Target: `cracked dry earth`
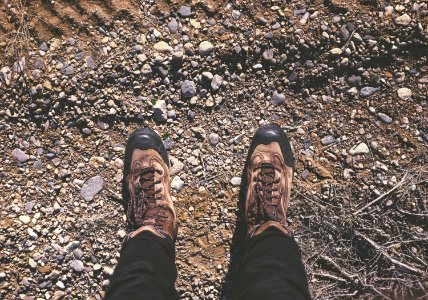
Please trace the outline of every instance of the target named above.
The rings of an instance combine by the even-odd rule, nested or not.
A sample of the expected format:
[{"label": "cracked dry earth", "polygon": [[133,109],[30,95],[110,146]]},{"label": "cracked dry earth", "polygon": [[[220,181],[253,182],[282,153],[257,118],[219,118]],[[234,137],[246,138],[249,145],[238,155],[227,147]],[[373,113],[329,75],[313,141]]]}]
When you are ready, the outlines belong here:
[{"label": "cracked dry earth", "polygon": [[126,233],[120,193],[124,148],[128,134],[138,127],[150,126],[161,135],[170,156],[174,200],[180,224],[176,249],[179,277],[176,285],[181,299],[229,299],[239,263],[240,215],[237,207],[241,173],[251,137],[260,124],[278,123],[290,137],[296,157],[296,167],[288,219],[301,249],[313,299],[428,299],[428,232],[427,102],[428,90],[428,3],[424,1],[244,1],[92,1],[68,0],[46,1],[3,1],[0,5],[0,186],[0,299],[102,299],[118,259],[121,242]]}]

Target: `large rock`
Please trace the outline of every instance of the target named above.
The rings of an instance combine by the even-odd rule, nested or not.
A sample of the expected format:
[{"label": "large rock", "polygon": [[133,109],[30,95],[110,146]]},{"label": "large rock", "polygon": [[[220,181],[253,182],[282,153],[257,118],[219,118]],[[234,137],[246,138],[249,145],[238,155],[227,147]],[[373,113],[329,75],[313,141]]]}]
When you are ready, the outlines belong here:
[{"label": "large rock", "polygon": [[172,179],[171,184],[171,188],[176,190],[179,191],[183,188],[185,183],[179,176],[176,176]]},{"label": "large rock", "polygon": [[285,102],[286,96],[282,94],[277,92],[278,91],[274,91],[271,98],[271,103],[272,101],[273,106],[277,106],[280,105]]},{"label": "large rock", "polygon": [[160,52],[172,52],[173,50],[173,49],[170,45],[163,41],[160,41],[154,45],[154,49]]},{"label": "large rock", "polygon": [[103,179],[100,175],[98,175],[91,178],[84,183],[81,189],[80,193],[83,198],[87,201],[91,201],[93,198],[103,187],[104,180]]},{"label": "large rock", "polygon": [[404,88],[406,87],[402,88],[399,88],[397,91],[398,97],[403,100],[405,100],[409,99],[412,95],[412,91],[408,88]]},{"label": "large rock", "polygon": [[78,260],[72,260],[70,264],[70,268],[76,272],[80,273],[81,272],[84,270],[84,265],[82,261]]},{"label": "large rock", "polygon": [[191,11],[191,7],[189,6],[181,6],[181,7],[178,12],[178,14],[179,14],[183,17],[187,17],[191,16],[192,12]]},{"label": "large rock", "polygon": [[349,150],[349,153],[352,155],[366,154],[370,153],[370,151],[366,143],[360,143],[356,145]]},{"label": "large rock", "polygon": [[211,87],[213,91],[218,91],[220,88],[223,81],[223,78],[219,75],[215,74],[217,75],[214,75],[212,80],[211,83]]},{"label": "large rock", "polygon": [[365,97],[364,98],[372,96],[374,94],[380,90],[380,88],[370,87],[363,87],[360,92],[361,97]]},{"label": "large rock", "polygon": [[408,14],[404,14],[400,16],[395,19],[395,23],[398,25],[406,26],[410,24],[412,20],[410,16]]},{"label": "large rock", "polygon": [[20,162],[24,162],[28,160],[29,158],[29,157],[25,152],[18,148],[15,148],[12,152],[12,156],[17,160]]},{"label": "large rock", "polygon": [[184,80],[181,86],[181,90],[183,97],[189,98],[194,96],[196,93],[196,87],[194,82],[190,80]]},{"label": "large rock", "polygon": [[204,41],[200,43],[199,48],[198,50],[200,55],[205,56],[210,54],[215,48],[215,47],[211,42],[207,41]]}]

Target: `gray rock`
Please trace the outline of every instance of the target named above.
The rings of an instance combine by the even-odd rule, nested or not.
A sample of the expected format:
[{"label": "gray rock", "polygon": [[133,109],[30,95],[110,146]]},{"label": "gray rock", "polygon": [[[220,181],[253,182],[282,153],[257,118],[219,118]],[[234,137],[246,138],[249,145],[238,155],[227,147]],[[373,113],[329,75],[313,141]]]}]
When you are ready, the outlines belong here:
[{"label": "gray rock", "polygon": [[166,101],[164,100],[157,100],[156,103],[153,108],[153,115],[156,121],[161,122],[166,122],[167,120],[167,108]]},{"label": "gray rock", "polygon": [[31,213],[35,204],[34,202],[30,201],[28,202],[26,202],[25,205],[25,210],[27,213]]},{"label": "gray rock", "polygon": [[262,56],[264,57],[262,58],[269,62],[272,62],[274,54],[272,49],[267,49],[269,50],[264,51]]},{"label": "gray rock", "polygon": [[75,259],[80,260],[83,256],[83,251],[80,249],[78,248],[73,251],[73,255]]},{"label": "gray rock", "polygon": [[211,133],[209,136],[209,140],[211,145],[217,145],[219,142],[219,135],[215,133]]},{"label": "gray rock", "polygon": [[17,160],[20,162],[24,162],[28,160],[29,158],[29,156],[23,151],[18,148],[15,148],[12,152],[12,156]]},{"label": "gray rock", "polygon": [[178,28],[178,24],[175,18],[172,18],[168,23],[168,28],[170,32],[171,34],[172,32],[172,34],[177,32]]},{"label": "gray rock", "polygon": [[88,128],[86,128],[86,127],[82,129],[82,133],[85,135],[90,135],[92,132],[92,130]]},{"label": "gray rock", "polygon": [[96,67],[95,61],[92,56],[90,56],[86,57],[86,61],[85,59],[86,65],[87,67],[93,69]]},{"label": "gray rock", "polygon": [[40,50],[45,52],[49,50],[49,48],[46,42],[42,42],[39,47]]},{"label": "gray rock", "polygon": [[380,90],[380,88],[370,87],[363,87],[360,92],[361,97],[365,97],[364,98],[372,96],[374,94]]},{"label": "gray rock", "polygon": [[331,144],[335,142],[336,140],[332,135],[328,135],[324,137],[321,140],[321,144],[325,146]]},{"label": "gray rock", "polygon": [[393,122],[391,121],[393,121],[391,117],[383,113],[378,113],[378,118],[382,120],[383,122],[388,124],[391,123]]},{"label": "gray rock", "polygon": [[104,180],[103,179],[100,175],[98,175],[91,178],[84,183],[81,189],[80,193],[83,198],[87,201],[91,201],[93,198],[103,187]]},{"label": "gray rock", "polygon": [[66,245],[64,249],[68,252],[71,252],[79,247],[80,243],[80,242],[75,240],[73,241],[72,241]]},{"label": "gray rock", "polygon": [[190,80],[184,80],[181,86],[181,90],[182,96],[188,98],[193,97],[196,93],[196,87],[194,82]]},{"label": "gray rock", "polygon": [[79,273],[83,271],[84,269],[84,265],[82,261],[78,260],[72,260],[70,264],[70,268],[76,272],[80,272]]},{"label": "gray rock", "polygon": [[138,52],[142,51],[144,49],[142,45],[137,44],[133,46],[132,49],[133,51]]},{"label": "gray rock", "polygon": [[65,70],[65,74],[68,75],[72,75],[74,72],[74,67],[72,66],[68,66]]},{"label": "gray rock", "polygon": [[353,76],[350,76],[347,80],[348,84],[353,87],[356,87],[361,86],[361,76],[351,75]]},{"label": "gray rock", "polygon": [[184,163],[183,163],[179,160],[176,158],[172,156],[170,156],[171,167],[170,168],[170,173],[171,175],[175,175],[181,172],[184,168]]},{"label": "gray rock", "polygon": [[178,14],[179,14],[184,17],[188,17],[191,16],[192,12],[191,11],[191,7],[189,6],[183,6],[179,9]]},{"label": "gray rock", "polygon": [[172,179],[171,184],[171,188],[172,188],[178,191],[182,190],[183,186],[184,188],[185,182],[178,176],[176,176]]},{"label": "gray rock", "polygon": [[43,58],[37,58],[34,64],[34,67],[37,69],[42,69],[44,67],[45,63]]},{"label": "gray rock", "polygon": [[207,41],[204,41],[199,44],[199,48],[198,51],[201,56],[205,56],[210,54],[215,48],[215,47],[211,42]]},{"label": "gray rock", "polygon": [[217,91],[219,90],[222,83],[223,82],[223,78],[219,75],[215,74],[211,82],[211,87],[213,91]]},{"label": "gray rock", "polygon": [[276,106],[280,105],[285,102],[286,97],[284,96],[286,95],[281,94],[276,91],[274,91],[271,98],[271,101],[274,106]]}]

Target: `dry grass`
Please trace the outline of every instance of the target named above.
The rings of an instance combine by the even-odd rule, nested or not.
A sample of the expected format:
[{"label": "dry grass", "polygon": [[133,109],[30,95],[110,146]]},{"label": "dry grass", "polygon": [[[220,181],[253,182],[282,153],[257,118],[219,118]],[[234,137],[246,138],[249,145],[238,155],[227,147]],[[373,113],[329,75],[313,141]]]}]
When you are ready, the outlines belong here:
[{"label": "dry grass", "polygon": [[[350,185],[346,186],[331,185],[325,195],[318,196],[301,185],[297,184],[295,215],[300,217],[302,228],[296,235],[302,248],[303,257],[311,286],[314,299],[349,299],[358,297],[373,299],[428,299],[428,252],[428,211],[427,207],[428,191],[428,169],[426,165],[427,153],[423,154],[416,160],[421,165],[397,171],[396,178],[405,178],[399,186],[377,202],[358,212],[370,200],[370,195]],[[367,199],[363,204],[354,199]]]},{"label": "dry grass", "polygon": [[31,16],[27,11],[26,6],[24,0],[18,0],[10,1],[4,0],[5,7],[9,16],[14,19],[15,30],[7,33],[0,37],[0,39],[4,41],[5,48],[4,46],[5,57],[16,61],[27,54],[29,50],[32,46],[32,37],[29,23]]}]

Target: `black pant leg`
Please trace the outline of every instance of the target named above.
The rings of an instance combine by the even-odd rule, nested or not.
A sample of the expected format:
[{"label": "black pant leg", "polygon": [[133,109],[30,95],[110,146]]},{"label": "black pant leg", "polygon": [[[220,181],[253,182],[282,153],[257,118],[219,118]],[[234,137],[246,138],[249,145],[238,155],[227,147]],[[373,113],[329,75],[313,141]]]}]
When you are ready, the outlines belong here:
[{"label": "black pant leg", "polygon": [[243,258],[234,295],[234,299],[257,300],[280,300],[288,299],[293,300],[306,299],[310,299],[306,275],[304,267],[301,258],[300,250],[293,237],[288,236],[275,228],[270,228],[262,233],[250,239],[245,247]]},{"label": "black pant leg", "polygon": [[132,300],[136,299],[141,300],[147,299],[154,300],[170,300],[179,299],[174,286],[177,276],[177,272],[175,262],[175,254],[174,243],[169,237],[163,238],[157,236],[149,232],[141,232],[136,236],[127,241],[122,247],[120,259],[112,277],[110,286],[106,294],[106,300],[113,300],[120,299]]}]

